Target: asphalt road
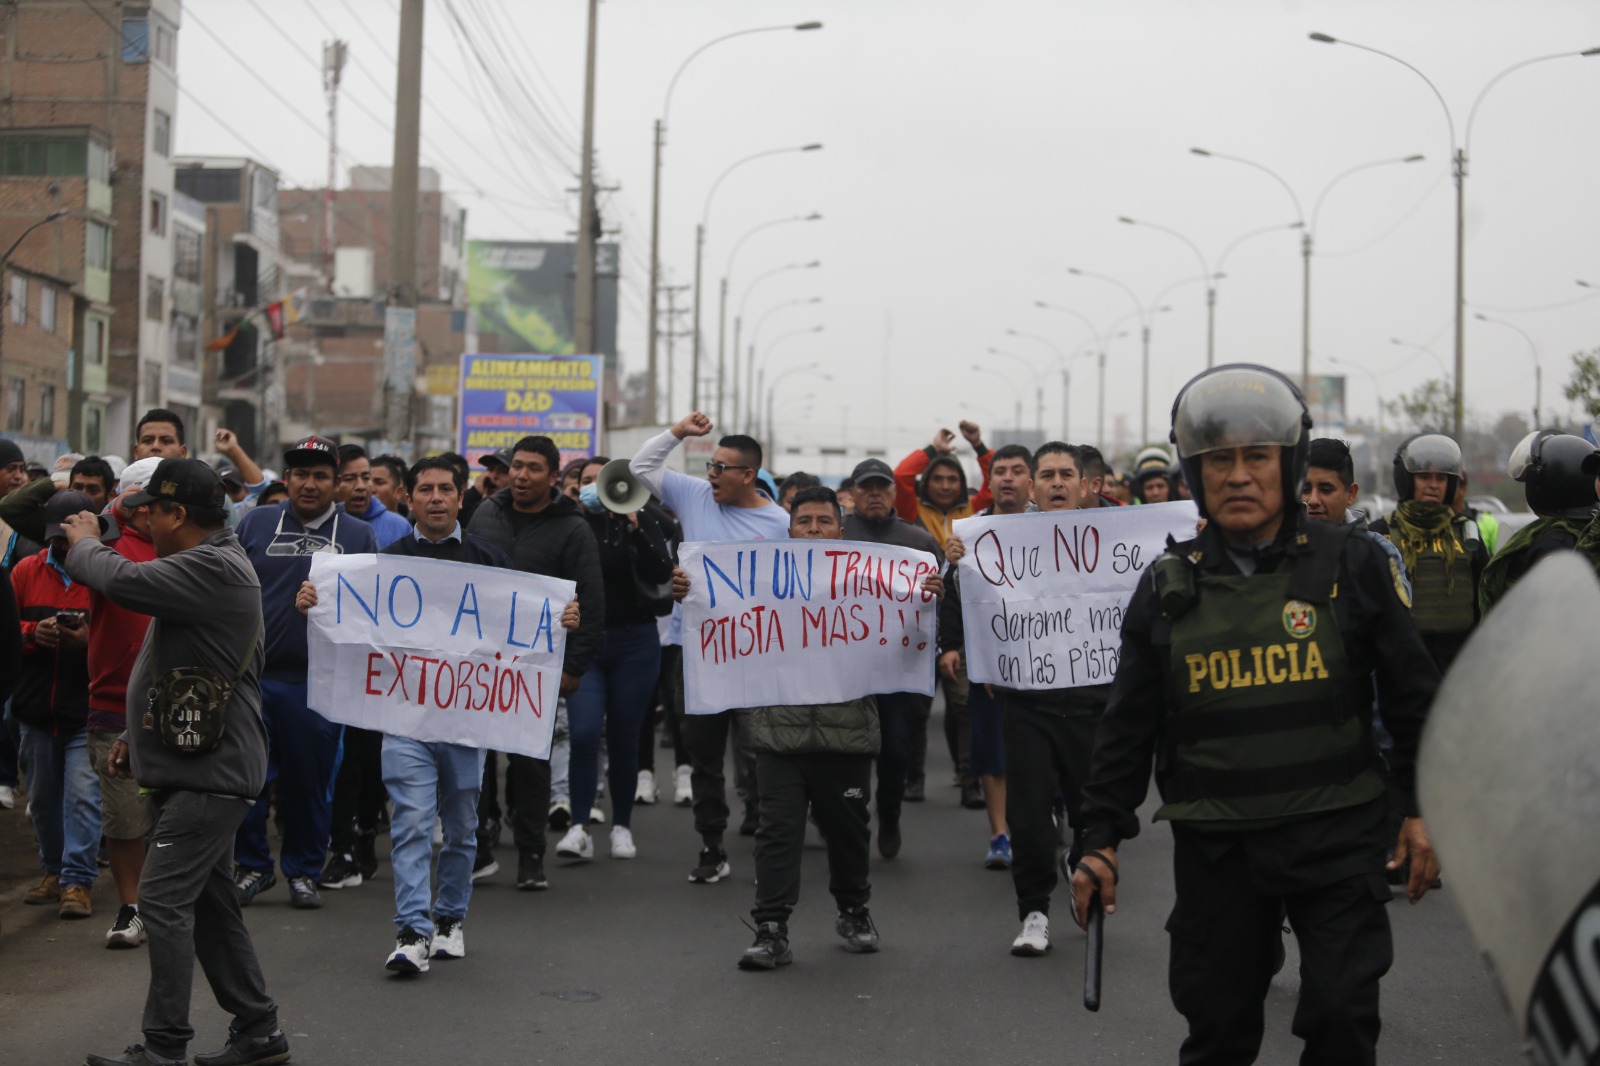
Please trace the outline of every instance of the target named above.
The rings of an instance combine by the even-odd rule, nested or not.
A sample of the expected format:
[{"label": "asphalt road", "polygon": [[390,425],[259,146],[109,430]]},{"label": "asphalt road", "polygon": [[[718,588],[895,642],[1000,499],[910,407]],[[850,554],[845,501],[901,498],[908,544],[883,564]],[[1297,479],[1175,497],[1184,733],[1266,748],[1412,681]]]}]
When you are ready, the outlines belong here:
[{"label": "asphalt road", "polygon": [[[382,966],[392,942],[392,887],[386,863],[373,883],[327,896],[320,912],[291,911],[282,881],[245,913],[299,1064],[460,1063],[920,1063],[1174,1063],[1184,1028],[1166,996],[1164,920],[1171,906],[1170,835],[1155,825],[1125,847],[1119,914],[1107,922],[1103,1009],[1092,1015],[1082,1009],[1083,940],[1060,903],[1050,956],[1014,959],[1007,950],[1019,926],[1009,876],[982,868],[987,831],[982,813],[960,809],[942,744],[930,756],[928,803],[906,807],[902,856],[874,863],[872,909],[884,942],[877,955],[848,955],[834,934],[823,850],[807,848],[802,899],[790,926],[795,964],[771,973],[743,973],[734,963],[752,936],[741,923],[753,901],[751,841],[731,839],[732,880],[709,886],[686,883],[698,847],[688,810],[665,805],[640,808],[633,822],[641,857],[629,863],[610,860],[602,827],[593,863],[570,867],[551,861],[548,892],[515,891],[510,863],[475,893],[466,926],[468,956],[411,979],[390,976]],[[109,952],[101,945],[114,910],[108,877],[101,877],[92,920],[63,923],[49,909],[0,902],[0,1064],[81,1063],[84,1051],[114,1052],[136,1040],[147,975],[145,952]],[[1526,1061],[1446,888],[1414,908],[1398,899],[1391,908],[1398,958],[1384,985],[1382,1060],[1391,1063],[1507,1064]],[[1288,1031],[1299,982],[1292,940],[1289,963],[1270,989],[1262,1063],[1295,1063],[1301,1047]],[[196,972],[194,1052],[220,1048],[228,1024]]]}]

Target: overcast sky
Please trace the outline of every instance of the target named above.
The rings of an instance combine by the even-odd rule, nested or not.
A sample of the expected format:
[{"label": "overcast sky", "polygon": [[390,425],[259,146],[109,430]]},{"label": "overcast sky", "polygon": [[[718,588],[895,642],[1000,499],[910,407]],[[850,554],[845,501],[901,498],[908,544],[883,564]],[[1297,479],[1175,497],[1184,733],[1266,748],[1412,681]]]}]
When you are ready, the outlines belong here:
[{"label": "overcast sky", "polygon": [[[758,159],[728,175],[710,206],[703,318],[708,359],[716,357],[716,288],[734,244],[756,225],[819,211],[823,221],[774,226],[746,240],[730,275],[733,298],[755,320],[780,304],[820,296],[823,303],[774,310],[761,329],[759,358],[773,376],[817,362],[784,382],[777,421],[789,442],[904,445],[962,417],[1008,425],[1018,391],[1029,427],[1040,391],[1050,433],[1061,431],[1060,354],[1092,346],[1089,331],[1072,316],[1035,307],[1042,300],[1080,311],[1104,333],[1135,306],[1118,286],[1066,273],[1068,266],[1113,277],[1134,290],[1153,317],[1149,416],[1152,436],[1163,436],[1174,390],[1205,365],[1205,300],[1196,253],[1172,235],[1116,221],[1122,215],[1172,228],[1199,246],[1210,270],[1237,237],[1301,218],[1287,191],[1261,170],[1189,153],[1195,145],[1269,166],[1290,185],[1308,222],[1328,182],[1353,166],[1423,153],[1423,162],[1372,167],[1339,183],[1316,215],[1311,314],[1313,371],[1337,374],[1348,361],[1352,416],[1433,376],[1452,358],[1454,203],[1445,112],[1425,82],[1394,60],[1306,38],[1313,29],[1389,52],[1418,67],[1440,90],[1462,138],[1474,100],[1497,72],[1526,58],[1600,46],[1600,5],[1591,0],[1116,0],[603,0],[600,16],[596,145],[610,193],[603,214],[625,245],[619,345],[625,372],[644,369],[652,129],[674,70],[702,43],[743,28],[821,19],[823,31],[755,34],[715,46],[688,65],[672,101],[664,175],[662,257],[673,285],[692,279],[695,227],[717,175],[754,152],[821,142],[823,151]],[[1543,362],[1546,423],[1571,409],[1560,393],[1574,351],[1600,346],[1600,301],[1576,279],[1600,283],[1600,57],[1558,59],[1512,73],[1485,97],[1472,125],[1467,190],[1467,404],[1475,412],[1529,411],[1534,399],[1529,342],[1508,326],[1474,320],[1477,310],[1525,330]],[[565,240],[573,227],[584,48],[585,0],[427,0],[422,156],[468,209],[471,238]],[[185,96],[176,125],[180,152],[263,156],[290,184],[321,187],[327,161],[319,49],[335,31],[352,47],[340,105],[341,185],[349,163],[390,163],[398,0],[186,0],[179,76],[217,120]],[[1301,346],[1301,243],[1286,228],[1238,244],[1217,283],[1216,361],[1253,361],[1298,374]],[[1109,343],[1107,436],[1139,430],[1138,321],[1124,321]],[[458,17],[492,66],[515,65],[526,93],[511,90],[519,119],[508,123],[455,25]],[[1073,362],[1070,436],[1094,437],[1096,375],[1090,359]],[[217,36],[305,117],[301,120],[235,63]],[[823,267],[774,274],[746,297],[751,281],[780,266],[814,260]],[[687,343],[682,343],[675,407],[687,409]]]}]

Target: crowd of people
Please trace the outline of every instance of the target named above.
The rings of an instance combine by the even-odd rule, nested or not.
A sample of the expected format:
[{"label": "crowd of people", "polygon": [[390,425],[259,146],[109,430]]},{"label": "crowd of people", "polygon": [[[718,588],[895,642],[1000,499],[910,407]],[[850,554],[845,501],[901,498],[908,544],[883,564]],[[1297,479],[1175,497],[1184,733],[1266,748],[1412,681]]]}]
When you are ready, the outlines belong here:
[{"label": "crowd of people", "polygon": [[[153,409],[138,422],[131,460],[67,454],[47,470],[0,438],[0,674],[7,699],[0,749],[0,808],[27,804],[43,874],[25,900],[74,921],[93,916],[90,888],[106,865],[119,903],[105,936],[108,948],[150,948],[152,979],[141,1044],[106,1062],[182,1062],[194,957],[234,1023],[223,1051],[194,1058],[204,1066],[287,1062],[289,1050],[239,912],[284,879],[291,907],[309,910],[374,878],[386,829],[396,906],[388,970],[411,975],[463,956],[472,885],[499,878],[529,892],[548,888],[547,839],[563,864],[592,862],[603,824],[610,859],[634,859],[633,807],[667,799],[689,810],[700,844],[687,880],[712,885],[729,878],[728,832],[755,837],[755,942],[736,959],[741,969],[770,970],[792,961],[788,937],[808,816],[826,841],[837,934],[853,953],[878,949],[867,868],[901,853],[904,805],[925,801],[932,696],[892,691],[820,705],[798,690],[781,706],[685,714],[681,602],[694,583],[675,561],[683,542],[839,538],[927,551],[941,563],[922,588],[941,602],[934,664],[961,805],[986,812],[973,860],[1011,875],[1020,926],[1010,953],[1033,957],[1051,950],[1051,898],[1064,876],[1080,925],[1096,903],[1115,913],[1119,848],[1134,836],[1153,769],[1176,849],[1170,985],[1194,1061],[1249,1061],[1261,1039],[1263,991],[1281,961],[1284,918],[1299,939],[1304,973],[1295,1030],[1325,1061],[1372,1062],[1379,981],[1393,955],[1383,903],[1396,885],[1415,903],[1440,877],[1415,799],[1410,767],[1434,690],[1478,622],[1545,554],[1580,551],[1600,565],[1600,449],[1579,436],[1535,431],[1508,460],[1538,519],[1501,543],[1492,516],[1469,508],[1460,445],[1439,432],[1410,437],[1394,455],[1395,510],[1363,515],[1349,445],[1317,437],[1294,383],[1260,367],[1209,370],[1178,394],[1171,443],[1139,451],[1123,478],[1091,444],[991,445],[975,423],[942,430],[896,465],[865,457],[835,490],[803,472],[776,480],[756,439],[721,435],[701,477],[672,468],[676,448],[715,429],[697,412],[645,443],[627,465],[649,498],[610,507],[601,455],[565,463],[554,441],[535,435],[488,455],[404,459],[315,435],[289,445],[270,470],[219,429],[210,465],[191,458],[180,416]],[[571,580],[555,744],[548,760],[338,726],[309,707],[307,613],[317,605],[311,558],[383,552]],[[1193,499],[1201,522],[1147,570],[1126,609],[1120,666],[1112,683],[1038,690],[968,682],[958,564],[968,550],[952,524],[963,518],[1158,504]]]}]

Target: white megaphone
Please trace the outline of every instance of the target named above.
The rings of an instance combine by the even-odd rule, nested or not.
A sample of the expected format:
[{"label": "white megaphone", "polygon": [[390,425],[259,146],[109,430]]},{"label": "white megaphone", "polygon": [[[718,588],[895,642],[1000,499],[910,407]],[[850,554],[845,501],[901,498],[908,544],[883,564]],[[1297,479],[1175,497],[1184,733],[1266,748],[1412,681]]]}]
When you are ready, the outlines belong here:
[{"label": "white megaphone", "polygon": [[641,510],[650,499],[651,493],[647,486],[631,471],[629,460],[620,458],[608,462],[601,470],[595,482],[601,503],[609,511],[619,514],[630,514]]}]

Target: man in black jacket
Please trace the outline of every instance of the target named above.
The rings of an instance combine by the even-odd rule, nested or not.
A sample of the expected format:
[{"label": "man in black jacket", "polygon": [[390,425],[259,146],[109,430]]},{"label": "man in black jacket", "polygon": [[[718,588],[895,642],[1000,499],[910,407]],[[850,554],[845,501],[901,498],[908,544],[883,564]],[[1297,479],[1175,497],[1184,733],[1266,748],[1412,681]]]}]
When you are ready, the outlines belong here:
[{"label": "man in black jacket", "polygon": [[[604,592],[597,542],[576,504],[556,490],[560,464],[560,451],[548,436],[527,436],[512,447],[510,485],[487,500],[476,511],[468,532],[506,553],[514,570],[575,581],[582,618],[580,627],[567,640],[560,691],[563,698],[575,692],[600,643],[605,627]],[[508,784],[516,799],[512,832],[519,856],[516,883],[519,889],[542,889],[549,886],[542,867],[546,848],[545,828],[550,788],[550,762],[510,753],[507,772]]]}]

